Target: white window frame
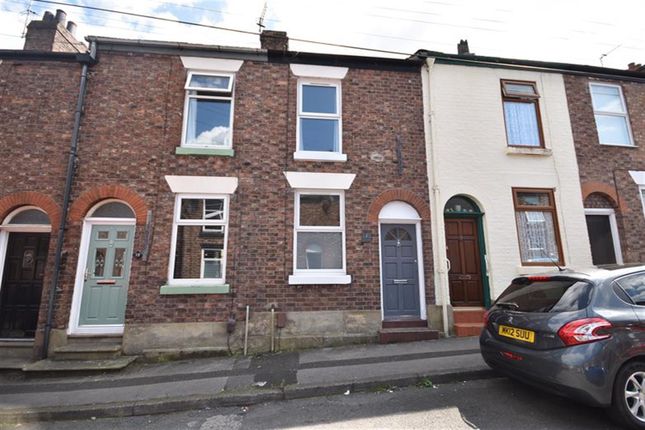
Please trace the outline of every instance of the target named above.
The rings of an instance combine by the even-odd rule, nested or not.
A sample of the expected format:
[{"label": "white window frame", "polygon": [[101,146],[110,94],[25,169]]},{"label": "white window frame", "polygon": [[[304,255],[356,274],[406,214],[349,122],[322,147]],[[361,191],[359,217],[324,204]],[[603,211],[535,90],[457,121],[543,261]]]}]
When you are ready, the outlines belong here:
[{"label": "white window frame", "polygon": [[645,217],[645,185],[640,185],[639,188],[639,193],[642,205],[643,213]]},{"label": "white window frame", "polygon": [[[192,148],[223,149],[232,149],[233,133],[234,107],[234,89],[235,73],[191,70],[188,73],[184,88],[185,92],[182,133],[181,140],[181,147]],[[191,99],[220,100],[230,100],[229,134],[225,145],[190,144],[186,142],[188,125],[189,107]],[[219,89],[196,87],[191,87],[190,82],[193,75],[199,75],[223,77],[229,77],[229,85],[227,89]],[[197,91],[213,93],[215,95],[198,95]]]},{"label": "white window frame", "polygon": [[[213,194],[176,194],[175,201],[171,242],[170,257],[168,271],[168,284],[170,287],[177,286],[204,286],[221,285],[225,284],[226,274],[226,267],[228,244],[228,238],[229,230],[228,226],[229,214],[229,195]],[[204,226],[205,225],[218,225],[224,227],[224,236],[222,254],[221,278],[210,278],[206,279],[200,278],[175,279],[174,274],[176,251],[176,244],[178,227],[182,225]],[[214,199],[224,199],[224,212],[222,220],[207,220],[201,219],[185,220],[181,220],[181,201],[185,199],[197,199],[201,200]],[[203,248],[200,273],[203,277]]]},{"label": "white window frame", "polygon": [[206,264],[204,263],[209,262],[215,262],[219,261],[220,263],[220,269],[223,269],[223,250],[220,251],[222,255],[222,257],[218,258],[206,258],[205,253],[206,250],[213,250],[217,251],[216,249],[212,248],[202,248],[201,251],[201,264],[200,271],[202,279],[204,279],[204,273]]},{"label": "white window frame", "polygon": [[[342,126],[342,88],[341,81],[336,79],[307,78],[298,80],[296,137],[296,150],[293,155],[295,160],[332,161],[347,161],[347,156],[343,153],[342,138],[343,131]],[[302,148],[301,135],[301,119],[333,119],[338,120],[338,152],[314,151],[306,150]],[[304,94],[303,87],[307,85],[313,86],[332,87],[336,88],[336,114],[332,114],[315,112],[307,112],[303,111],[303,98]]]},{"label": "white window frame", "polygon": [[[598,138],[601,145],[627,147],[635,147],[629,116],[622,88],[620,85],[614,84],[594,82],[589,82],[589,89],[592,103],[592,107],[594,114],[594,122],[596,125]],[[615,143],[604,143],[600,141],[601,138],[595,118],[596,115],[623,117],[625,120],[628,132],[629,144]],[[596,110],[594,106],[593,99],[594,96],[593,91],[593,86],[600,87],[606,87],[617,88],[623,110],[623,113],[610,112],[606,111]]]},{"label": "white window frame", "polygon": [[595,215],[608,216],[609,220],[610,228],[616,261],[616,264],[624,264],[622,253],[619,235],[616,219],[615,210],[610,208],[585,208],[584,211],[585,215]]},{"label": "white window frame", "polygon": [[[345,194],[344,190],[307,189],[308,190],[296,190],[294,194],[294,218],[293,241],[293,275],[289,275],[289,284],[349,284],[352,277],[346,274],[346,255],[345,208]],[[328,232],[341,233],[342,237],[342,269],[297,269],[298,232],[317,232],[324,233]],[[339,203],[340,219],[339,226],[300,226],[300,195],[324,195],[339,196]]]}]

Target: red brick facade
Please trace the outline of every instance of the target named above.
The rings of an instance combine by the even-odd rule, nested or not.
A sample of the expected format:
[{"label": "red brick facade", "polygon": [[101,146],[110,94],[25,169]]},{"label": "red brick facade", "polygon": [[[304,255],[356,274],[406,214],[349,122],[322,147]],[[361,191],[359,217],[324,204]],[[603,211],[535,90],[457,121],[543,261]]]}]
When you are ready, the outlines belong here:
[{"label": "red brick facade", "polygon": [[[64,259],[54,313],[54,328],[63,329],[68,326],[78,261],[87,257],[79,254],[83,219],[94,205],[105,199],[119,199],[130,205],[136,214],[135,252],[144,249],[149,210],[152,230],[148,259],[132,259],[125,323],[165,323],[225,321],[232,311],[241,319],[246,305],[259,312],[274,306],[280,311],[381,310],[378,210],[389,201],[402,200],[414,206],[422,217],[421,223],[427,303],[434,304],[431,235],[424,137],[421,74],[417,65],[398,69],[351,65],[342,83],[343,150],[349,160],[329,163],[293,160],[296,143],[296,107],[298,78],[292,74],[288,63],[246,60],[235,77],[233,157],[175,155],[182,133],[186,72],[178,55],[102,52],[99,45],[99,62],[90,68],[89,84],[80,135],[79,150],[63,251]],[[5,155],[0,160],[0,168],[5,172],[0,189],[0,216],[20,204],[33,204],[47,211],[54,225],[58,224],[75,105],[81,68],[78,64],[4,62],[0,67],[2,122],[0,138]],[[160,287],[167,283],[175,196],[164,179],[165,175],[237,177],[240,185],[230,199],[226,281],[231,287],[231,294],[160,295]],[[285,178],[284,171],[342,173],[357,174],[351,188],[345,191],[346,268],[353,281],[348,285],[288,285],[293,268],[294,192]],[[396,152],[397,136],[402,144],[403,169],[400,173]],[[370,243],[361,241],[366,230],[374,237]],[[41,331],[44,323],[45,290],[40,320]],[[47,269],[52,270],[53,239]]]},{"label": "red brick facade", "polygon": [[[645,83],[626,80],[601,80],[584,76],[564,75],[565,84],[578,163],[585,207],[598,208],[598,195],[604,197],[615,209],[624,262],[645,262],[645,219],[638,186],[630,175],[629,171],[645,171]],[[589,82],[600,82],[621,85],[627,107],[635,147],[626,147],[601,145],[598,138],[589,86]]]}]

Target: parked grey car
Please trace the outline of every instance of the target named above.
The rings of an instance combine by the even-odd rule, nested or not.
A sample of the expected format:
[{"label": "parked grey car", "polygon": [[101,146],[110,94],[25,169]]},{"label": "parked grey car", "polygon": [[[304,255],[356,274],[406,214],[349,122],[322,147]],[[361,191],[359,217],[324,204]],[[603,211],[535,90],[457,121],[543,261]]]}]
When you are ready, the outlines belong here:
[{"label": "parked grey car", "polygon": [[481,353],[488,365],[509,376],[561,395],[567,396],[595,406],[610,407],[613,415],[624,424],[634,428],[645,429],[645,265],[607,266],[579,271],[565,270],[555,273],[517,277],[497,299],[486,315],[485,327],[480,338]]}]

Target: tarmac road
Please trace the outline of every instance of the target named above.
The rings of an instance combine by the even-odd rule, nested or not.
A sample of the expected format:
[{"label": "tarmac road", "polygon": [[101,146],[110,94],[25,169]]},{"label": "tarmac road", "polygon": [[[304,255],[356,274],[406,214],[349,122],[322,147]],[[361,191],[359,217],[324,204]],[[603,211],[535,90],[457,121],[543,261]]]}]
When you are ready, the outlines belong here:
[{"label": "tarmac road", "polygon": [[44,423],[26,423],[0,427],[4,429],[29,430],[46,430],[188,429],[201,430],[309,429],[318,430],[343,429],[492,429],[618,429],[603,410],[586,407],[566,399],[553,396],[505,378],[495,378],[434,386],[406,388],[384,387],[374,392],[268,403],[244,408],[226,408],[137,417]]}]

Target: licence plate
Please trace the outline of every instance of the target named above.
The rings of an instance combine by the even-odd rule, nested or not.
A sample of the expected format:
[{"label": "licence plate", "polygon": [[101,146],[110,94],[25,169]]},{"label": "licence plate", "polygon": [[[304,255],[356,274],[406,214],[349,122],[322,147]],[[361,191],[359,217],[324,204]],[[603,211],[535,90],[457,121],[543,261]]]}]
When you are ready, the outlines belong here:
[{"label": "licence plate", "polygon": [[506,337],[529,343],[535,343],[535,332],[530,330],[521,329],[513,327],[503,325],[499,325],[498,330],[498,334]]}]

